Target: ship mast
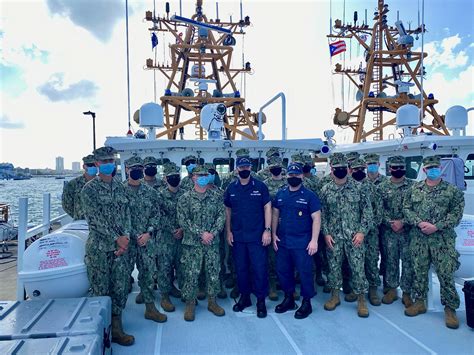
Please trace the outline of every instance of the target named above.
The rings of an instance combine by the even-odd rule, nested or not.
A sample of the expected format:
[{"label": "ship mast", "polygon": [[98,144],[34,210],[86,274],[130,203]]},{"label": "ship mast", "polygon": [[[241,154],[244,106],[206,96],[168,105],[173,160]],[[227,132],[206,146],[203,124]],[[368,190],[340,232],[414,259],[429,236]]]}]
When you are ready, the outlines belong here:
[{"label": "ship mast", "polygon": [[208,19],[203,12],[203,0],[197,0],[194,15],[190,18],[178,16],[170,16],[170,5],[166,2],[166,14],[161,17],[150,11],[146,11],[146,20],[153,24],[149,30],[153,33],[166,33],[171,34],[172,42],[168,45],[171,57],[171,63],[160,62],[152,59],[147,59],[145,69],[160,72],[168,81],[163,95],[160,99],[164,112],[164,128],[157,133],[157,137],[166,137],[170,139],[177,139],[178,135],[183,139],[185,127],[191,128],[192,139],[206,139],[207,131],[200,124],[200,116],[202,108],[208,104],[225,104],[226,112],[223,121],[223,138],[235,140],[238,135],[255,141],[258,137],[257,129],[258,123],[257,115],[245,108],[245,99],[235,83],[239,75],[245,75],[253,72],[250,63],[242,63],[242,67],[232,68],[232,57],[236,43],[236,36],[245,36],[244,29],[250,25],[250,17],[241,15],[239,22],[233,22],[231,17],[228,22],[218,19],[218,6],[216,2],[216,20]]},{"label": "ship mast", "polygon": [[[357,90],[357,105],[349,111],[344,111],[337,107],[334,117],[334,124],[344,127],[350,127],[354,132],[353,143],[369,140],[382,140],[387,138],[386,133],[390,128],[393,133],[396,122],[395,114],[398,108],[409,103],[419,107],[423,106],[419,127],[438,135],[450,135],[445,125],[445,118],[437,113],[435,106],[438,102],[432,94],[426,95],[420,82],[420,77],[425,74],[422,65],[422,55],[425,59],[428,53],[416,52],[412,51],[414,39],[412,35],[416,36],[425,31],[424,24],[419,25],[415,30],[405,29],[402,22],[398,20],[393,27],[388,25],[387,21],[388,5],[382,0],[378,0],[378,7],[374,15],[374,23],[371,28],[366,22],[359,26],[355,20],[353,24],[346,24],[339,20],[335,20],[334,26],[335,32],[327,36],[331,40],[355,39],[361,47],[365,48],[365,57],[359,68],[344,68],[339,63],[335,65],[334,75],[344,75]],[[410,87],[416,88],[421,94],[415,95],[410,93]],[[385,91],[393,90],[393,95],[388,95]]]}]

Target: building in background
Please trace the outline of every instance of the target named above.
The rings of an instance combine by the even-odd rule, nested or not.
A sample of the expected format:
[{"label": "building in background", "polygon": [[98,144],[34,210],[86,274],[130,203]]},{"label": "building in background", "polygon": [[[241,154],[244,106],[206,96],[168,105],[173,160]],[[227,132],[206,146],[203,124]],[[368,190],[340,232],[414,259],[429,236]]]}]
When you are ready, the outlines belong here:
[{"label": "building in background", "polygon": [[81,170],[81,166],[80,162],[72,162],[72,170],[73,172],[77,172]]},{"label": "building in background", "polygon": [[59,173],[63,173],[64,171],[64,158],[62,157],[56,157],[56,172]]}]

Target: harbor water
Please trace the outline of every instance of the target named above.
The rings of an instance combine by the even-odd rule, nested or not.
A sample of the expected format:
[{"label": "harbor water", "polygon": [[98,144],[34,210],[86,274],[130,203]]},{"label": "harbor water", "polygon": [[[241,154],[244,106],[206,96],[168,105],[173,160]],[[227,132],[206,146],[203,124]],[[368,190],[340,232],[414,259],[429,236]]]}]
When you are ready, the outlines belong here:
[{"label": "harbor water", "polygon": [[53,177],[33,177],[32,179],[26,180],[0,180],[0,203],[10,204],[11,212],[9,219],[16,227],[18,225],[19,201],[20,197],[28,197],[28,224],[35,225],[42,223],[42,219],[43,193],[50,193],[51,197],[51,218],[54,218],[64,213],[61,206],[61,195],[63,190],[63,186],[66,180],[62,179],[56,179]]}]

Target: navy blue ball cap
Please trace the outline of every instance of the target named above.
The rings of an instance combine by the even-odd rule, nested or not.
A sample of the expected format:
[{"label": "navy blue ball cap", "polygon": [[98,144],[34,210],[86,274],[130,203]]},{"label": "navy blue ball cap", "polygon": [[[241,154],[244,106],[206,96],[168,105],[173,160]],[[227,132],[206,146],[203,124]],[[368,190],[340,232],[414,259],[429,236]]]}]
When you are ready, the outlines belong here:
[{"label": "navy blue ball cap", "polygon": [[251,160],[247,157],[238,157],[236,162],[236,166],[239,167],[250,166],[252,165]]},{"label": "navy blue ball cap", "polygon": [[301,165],[297,163],[292,163],[288,166],[287,171],[287,175],[292,174],[297,174],[295,175],[303,174],[303,171]]}]

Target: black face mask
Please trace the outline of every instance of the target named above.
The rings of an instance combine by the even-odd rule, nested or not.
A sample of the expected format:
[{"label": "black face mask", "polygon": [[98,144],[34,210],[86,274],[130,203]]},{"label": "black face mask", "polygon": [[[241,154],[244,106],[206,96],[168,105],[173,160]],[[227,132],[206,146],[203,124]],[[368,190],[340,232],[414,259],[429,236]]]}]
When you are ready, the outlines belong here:
[{"label": "black face mask", "polygon": [[112,177],[116,177],[115,176],[117,172],[117,167],[115,167],[111,175]]},{"label": "black face mask", "polygon": [[167,176],[166,179],[170,186],[171,185],[173,187],[177,187],[179,185],[180,181],[180,176],[178,175],[169,175],[171,176]]},{"label": "black face mask", "polygon": [[279,176],[280,175],[282,171],[282,167],[274,167],[269,169],[272,175],[277,176]]},{"label": "black face mask", "polygon": [[357,170],[353,172],[352,175],[353,178],[358,181],[362,181],[366,176],[366,173],[362,170]]},{"label": "black face mask", "polygon": [[306,174],[310,172],[311,170],[311,166],[307,164],[305,164],[302,169],[304,174]]},{"label": "black face mask", "polygon": [[396,178],[400,178],[404,176],[406,173],[406,171],[404,170],[394,170],[396,171],[391,171],[391,175]]},{"label": "black face mask", "polygon": [[139,169],[134,169],[129,172],[130,178],[134,180],[138,180],[143,178],[143,171]]},{"label": "black face mask", "polygon": [[245,179],[247,179],[250,175],[251,171],[249,170],[243,170],[238,172],[240,178]]},{"label": "black face mask", "polygon": [[157,174],[157,167],[155,166],[149,166],[145,168],[145,175],[153,177],[154,176]]},{"label": "black face mask", "polygon": [[342,179],[346,177],[347,175],[347,168],[344,168],[340,167],[338,168],[334,168],[333,172],[334,176],[338,178],[338,179]]},{"label": "black face mask", "polygon": [[295,187],[299,186],[302,182],[302,179],[298,177],[288,177],[287,179],[288,183],[291,187]]}]

